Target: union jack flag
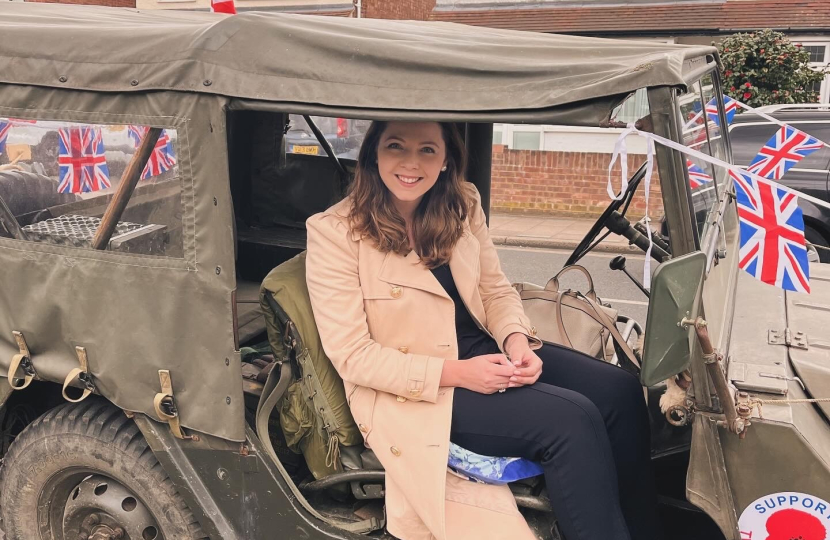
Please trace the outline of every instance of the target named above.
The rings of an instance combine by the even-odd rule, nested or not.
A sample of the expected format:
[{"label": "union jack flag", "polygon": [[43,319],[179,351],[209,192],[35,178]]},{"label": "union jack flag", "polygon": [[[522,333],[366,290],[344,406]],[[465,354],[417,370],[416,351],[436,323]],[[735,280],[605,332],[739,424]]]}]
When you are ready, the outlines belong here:
[{"label": "union jack flag", "polygon": [[[172,142],[166,130],[162,130],[161,134],[142,173],[141,178],[146,179],[172,169],[176,164],[176,160]],[[129,125],[128,135],[133,142],[137,149],[148,129],[146,126],[137,126]]]},{"label": "union jack flag", "polygon": [[[736,100],[725,95],[723,95],[724,107],[725,116],[726,116],[727,125],[731,124],[735,116],[738,106]],[[718,113],[717,100],[718,99],[714,98],[708,102],[705,109],[707,116],[715,125],[720,125],[720,121]]]},{"label": "union jack flag", "polygon": [[810,293],[808,260],[804,232],[803,212],[799,207],[796,194],[771,181],[755,180],[744,174],[729,173],[735,183],[740,224],[739,267],[743,269],[761,281],[787,290]]},{"label": "union jack flag", "polygon": [[698,166],[690,160],[687,159],[687,164],[690,187],[694,189],[712,181],[712,177],[708,175]]},{"label": "union jack flag", "polygon": [[824,143],[800,131],[789,126],[784,126],[771,137],[750,164],[748,170],[762,177],[778,180],[793,166],[806,156],[822,148]]},{"label": "union jack flag", "polygon": [[97,127],[72,127],[59,129],[59,154],[58,158],[59,168],[59,180],[58,193],[77,193],[97,191],[111,187],[102,136],[101,129]]},{"label": "union jack flag", "polygon": [[0,120],[0,154],[4,153],[6,149],[6,143],[9,132],[11,128],[11,122],[4,120]]}]

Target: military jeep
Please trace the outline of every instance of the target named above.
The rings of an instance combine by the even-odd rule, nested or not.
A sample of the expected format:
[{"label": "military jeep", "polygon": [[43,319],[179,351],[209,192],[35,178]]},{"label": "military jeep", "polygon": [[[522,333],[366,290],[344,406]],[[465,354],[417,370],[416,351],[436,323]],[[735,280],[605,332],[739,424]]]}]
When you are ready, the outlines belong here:
[{"label": "military jeep", "polygon": [[[453,121],[462,128],[471,159],[467,173],[489,207],[493,123],[530,123],[613,128],[615,116],[628,98],[644,96],[653,133],[730,161],[716,49],[503,31],[448,24],[251,13],[232,15],[3,2],[0,12],[0,129],[11,125],[10,140],[28,146],[27,157],[0,155],[0,329],[2,463],[0,483],[1,526],[9,540],[351,538],[384,536],[384,471],[361,442],[336,439],[321,471],[311,466],[301,441],[292,440],[282,414],[289,399],[311,402],[310,415],[295,420],[308,434],[330,441],[331,418],[348,423],[348,408],[329,383],[327,396],[315,395],[316,367],[307,362],[308,345],[289,308],[261,288],[266,274],[304,252],[306,219],[344,197],[356,164],[333,148],[325,119]],[[653,415],[654,464],[679,463],[681,472],[659,486],[675,536],[753,538],[755,523],[782,509],[825,515],[830,494],[830,432],[827,421],[830,380],[826,334],[830,272],[814,264],[811,295],[791,294],[760,283],[738,270],[739,226],[733,188],[727,172],[713,167],[709,186],[692,190],[684,155],[659,145],[655,154],[665,225],[647,242],[649,222],[628,216],[631,201],[642,196],[647,166],[638,167],[621,199],[613,201],[568,261],[577,263],[605,233],[622,235],[655,259],[648,317],[628,328],[644,328],[640,373]],[[560,538],[541,477],[510,486],[539,539]],[[309,128],[316,142],[286,145],[293,117]],[[688,114],[711,104],[718,110],[691,131],[684,128]],[[681,398],[666,412],[658,406],[668,381],[680,386]],[[709,532],[688,532],[691,520],[705,515]],[[290,151],[297,146],[313,146],[317,152]]]}]

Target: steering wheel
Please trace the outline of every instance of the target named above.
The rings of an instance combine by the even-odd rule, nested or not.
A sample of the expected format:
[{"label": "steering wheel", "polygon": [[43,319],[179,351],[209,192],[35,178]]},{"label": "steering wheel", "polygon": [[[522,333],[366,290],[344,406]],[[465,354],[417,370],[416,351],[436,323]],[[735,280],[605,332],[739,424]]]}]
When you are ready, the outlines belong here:
[{"label": "steering wheel", "polygon": [[627,189],[619,199],[612,200],[591,228],[577,246],[572,253],[565,264],[567,266],[575,264],[592,249],[595,241],[605,227],[613,212],[617,211],[624,206],[621,214],[624,216],[636,190],[645,175],[647,163],[643,163],[634,173],[630,179]]}]

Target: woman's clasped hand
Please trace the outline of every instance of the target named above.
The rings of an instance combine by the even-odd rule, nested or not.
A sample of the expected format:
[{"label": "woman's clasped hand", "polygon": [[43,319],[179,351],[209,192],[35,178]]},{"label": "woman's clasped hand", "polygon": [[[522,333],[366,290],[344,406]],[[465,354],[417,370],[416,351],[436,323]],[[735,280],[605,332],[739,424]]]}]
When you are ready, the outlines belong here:
[{"label": "woman's clasped hand", "polygon": [[467,360],[452,361],[445,365],[441,380],[441,385],[459,387],[484,394],[491,394],[505,389],[534,384],[540,377],[542,370],[542,361],[530,348],[525,336],[521,334],[513,334],[507,338],[505,349],[509,356],[502,354],[485,354],[473,357]]}]

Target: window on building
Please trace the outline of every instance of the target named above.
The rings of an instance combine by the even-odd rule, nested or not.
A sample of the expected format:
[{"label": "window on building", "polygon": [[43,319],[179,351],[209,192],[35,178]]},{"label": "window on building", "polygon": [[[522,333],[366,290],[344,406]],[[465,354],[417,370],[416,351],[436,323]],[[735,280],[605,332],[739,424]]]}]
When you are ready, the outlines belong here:
[{"label": "window on building", "polygon": [[503,144],[503,131],[500,129],[494,129],[493,134],[493,144],[495,145],[499,145]]},{"label": "window on building", "polygon": [[513,140],[511,148],[519,150],[541,150],[541,132],[537,131],[531,132],[513,131]]},{"label": "window on building", "polygon": [[810,53],[809,63],[821,63],[825,62],[826,49],[826,45],[822,44],[823,45],[804,45],[804,49]]},{"label": "window on building", "polygon": [[[801,41],[802,46],[809,54],[810,68],[818,70],[826,70],[830,65],[830,42],[805,41]],[[810,90],[819,93],[819,102],[824,103],[830,103],[830,73],[821,82],[815,83],[811,86]]]}]

